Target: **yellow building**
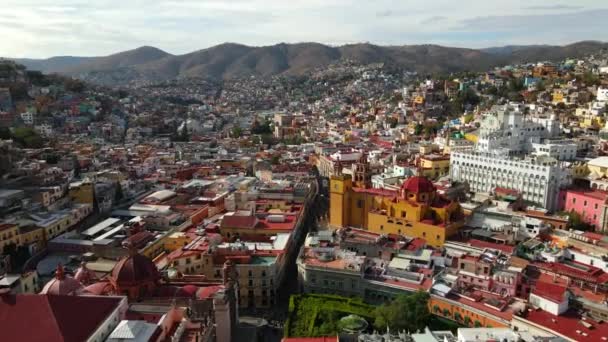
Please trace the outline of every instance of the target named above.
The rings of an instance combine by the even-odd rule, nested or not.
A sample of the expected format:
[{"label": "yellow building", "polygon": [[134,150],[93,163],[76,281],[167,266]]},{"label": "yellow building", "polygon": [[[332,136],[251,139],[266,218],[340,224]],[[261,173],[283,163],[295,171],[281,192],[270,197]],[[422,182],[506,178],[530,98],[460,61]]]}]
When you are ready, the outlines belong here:
[{"label": "yellow building", "polygon": [[185,246],[193,240],[190,236],[183,232],[175,232],[168,235],[164,240],[164,250],[172,252]]},{"label": "yellow building", "polygon": [[420,161],[423,171],[422,175],[428,178],[435,179],[439,177],[443,176],[449,173],[450,157],[446,155],[440,155],[434,154],[421,157]]},{"label": "yellow building", "polygon": [[564,92],[560,89],[556,89],[552,94],[552,101],[554,104],[561,103],[565,103],[565,96]]},{"label": "yellow building", "polygon": [[598,116],[586,116],[588,117],[584,117],[582,121],[580,121],[580,127],[583,128],[595,128],[597,129],[602,128],[606,125],[606,121],[604,117]]},{"label": "yellow building", "polygon": [[86,204],[94,204],[94,186],[92,182],[83,181],[81,182],[71,183],[69,189],[69,196],[71,200],[75,203]]},{"label": "yellow building", "polygon": [[5,246],[12,244],[19,246],[20,244],[19,234],[18,230],[18,226],[14,224],[0,224],[0,255],[3,251]]},{"label": "yellow building", "polygon": [[478,136],[472,133],[466,133],[464,137],[465,139],[474,143],[477,143],[478,141]]},{"label": "yellow building", "polygon": [[590,160],[587,164],[587,166],[590,176],[594,179],[604,178],[608,177],[608,157],[604,156]]},{"label": "yellow building", "polygon": [[38,226],[31,224],[33,225],[28,225],[19,227],[20,240],[21,244],[26,245],[35,244],[37,249],[42,248],[46,241],[45,232],[44,228]]},{"label": "yellow building", "polygon": [[380,234],[397,234],[425,239],[430,246],[441,247],[447,238],[455,234],[464,225],[464,217],[462,209],[458,203],[449,201],[439,195],[431,182],[423,177],[411,177],[402,186],[398,192],[379,189],[370,189],[367,185],[367,175],[355,175],[354,183],[349,175],[336,175],[331,178],[330,189],[330,225],[336,227],[360,227]]},{"label": "yellow building", "polygon": [[585,178],[589,175],[589,170],[588,165],[584,162],[574,162],[571,166],[571,173],[572,177],[576,179]]}]

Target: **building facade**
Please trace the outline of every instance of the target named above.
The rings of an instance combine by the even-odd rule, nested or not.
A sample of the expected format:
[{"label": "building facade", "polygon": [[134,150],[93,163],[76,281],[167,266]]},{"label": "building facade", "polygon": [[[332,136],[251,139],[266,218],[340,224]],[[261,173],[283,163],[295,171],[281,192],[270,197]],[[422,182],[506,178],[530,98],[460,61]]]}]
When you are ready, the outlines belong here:
[{"label": "building facade", "polygon": [[464,217],[461,207],[457,202],[449,201],[438,194],[434,186],[428,179],[418,176],[409,178],[402,186],[399,191],[372,189],[368,186],[368,178],[364,173],[355,175],[354,181],[349,175],[338,175],[331,178],[330,191],[330,225],[336,227],[357,227],[383,234],[395,234],[425,239],[430,246],[441,247],[447,237],[455,234],[464,224]]},{"label": "building facade", "polygon": [[570,184],[571,176],[568,170],[564,169],[564,165],[551,158],[542,157],[522,159],[511,159],[496,154],[469,152],[460,152],[451,154],[450,176],[453,181],[468,182],[472,191],[491,193],[498,187],[514,190],[518,191],[525,200],[541,206],[549,210],[556,210],[558,206],[558,194],[560,189]]}]

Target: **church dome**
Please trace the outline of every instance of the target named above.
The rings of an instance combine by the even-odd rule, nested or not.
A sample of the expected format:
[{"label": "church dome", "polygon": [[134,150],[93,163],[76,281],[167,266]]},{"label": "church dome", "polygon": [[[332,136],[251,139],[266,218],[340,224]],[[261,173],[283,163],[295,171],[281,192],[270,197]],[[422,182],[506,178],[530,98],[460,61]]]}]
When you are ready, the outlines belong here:
[{"label": "church dome", "polygon": [[78,281],[83,284],[88,284],[95,279],[96,279],[96,276],[94,272],[90,270],[86,267],[86,263],[82,262],[81,266],[76,272],[74,278]]},{"label": "church dome", "polygon": [[415,176],[407,179],[403,184],[401,188],[402,191],[406,191],[410,193],[416,193],[414,194],[423,193],[430,193],[435,191],[435,187],[427,178],[419,176]]},{"label": "church dome", "polygon": [[138,285],[147,282],[155,282],[160,278],[160,274],[154,262],[148,258],[139,254],[135,251],[130,253],[130,255],[121,259],[115,266],[112,271],[111,276],[118,286],[125,286]]},{"label": "church dome", "polygon": [[62,265],[58,265],[57,269],[55,273],[55,277],[48,282],[44,287],[41,292],[41,294],[58,295],[74,295],[81,291],[83,288],[82,284],[77,280],[70,276],[65,274],[65,271]]},{"label": "church dome", "polygon": [[113,286],[110,282],[105,281],[103,282],[98,282],[88,286],[84,288],[83,293],[86,294],[102,296],[103,295],[110,295],[115,293],[116,292],[114,287]]}]

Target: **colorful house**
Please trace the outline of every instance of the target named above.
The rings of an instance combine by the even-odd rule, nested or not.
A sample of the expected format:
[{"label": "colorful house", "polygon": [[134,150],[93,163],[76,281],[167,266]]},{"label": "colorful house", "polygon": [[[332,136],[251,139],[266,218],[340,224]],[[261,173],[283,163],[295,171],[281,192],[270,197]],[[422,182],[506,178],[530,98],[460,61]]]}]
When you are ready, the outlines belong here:
[{"label": "colorful house", "polygon": [[562,190],[559,199],[559,206],[563,211],[579,213],[583,221],[593,226],[598,231],[604,231],[604,218],[606,215],[608,199],[608,192],[599,190],[590,190],[571,189],[567,190]]}]

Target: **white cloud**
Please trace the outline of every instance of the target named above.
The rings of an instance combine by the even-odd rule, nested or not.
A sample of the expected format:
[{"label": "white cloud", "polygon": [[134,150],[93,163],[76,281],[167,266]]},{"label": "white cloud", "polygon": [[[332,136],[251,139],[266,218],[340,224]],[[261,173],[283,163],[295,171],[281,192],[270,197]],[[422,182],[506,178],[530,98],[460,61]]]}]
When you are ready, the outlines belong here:
[{"label": "white cloud", "polygon": [[[4,37],[0,55],[18,57],[46,57],[56,55],[104,55],[144,45],[151,45],[179,54],[229,41],[252,45],[267,45],[283,42],[314,41],[333,44],[367,41],[380,44],[411,44],[428,43],[475,47],[504,44],[551,43],[564,43],[587,39],[606,39],[599,36],[599,32],[606,32],[604,0],[580,0],[573,5],[547,0],[516,0],[504,1],[470,0],[458,2],[450,0],[168,0],[108,0],[95,2],[78,0],[3,0],[0,16],[0,37]],[[604,20],[598,20],[598,15],[604,15]]]}]

